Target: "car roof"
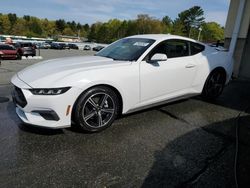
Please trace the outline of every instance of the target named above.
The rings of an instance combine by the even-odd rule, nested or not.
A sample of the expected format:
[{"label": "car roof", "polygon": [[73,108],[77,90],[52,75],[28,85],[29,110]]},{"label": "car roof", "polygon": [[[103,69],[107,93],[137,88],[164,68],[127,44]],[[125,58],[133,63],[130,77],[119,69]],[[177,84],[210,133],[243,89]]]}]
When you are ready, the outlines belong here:
[{"label": "car roof", "polygon": [[158,41],[170,39],[176,39],[185,40],[193,42],[199,43],[203,44],[202,43],[193,39],[191,39],[189,38],[176,35],[166,34],[144,34],[142,35],[136,35],[128,37],[126,38],[141,38],[152,39]]}]

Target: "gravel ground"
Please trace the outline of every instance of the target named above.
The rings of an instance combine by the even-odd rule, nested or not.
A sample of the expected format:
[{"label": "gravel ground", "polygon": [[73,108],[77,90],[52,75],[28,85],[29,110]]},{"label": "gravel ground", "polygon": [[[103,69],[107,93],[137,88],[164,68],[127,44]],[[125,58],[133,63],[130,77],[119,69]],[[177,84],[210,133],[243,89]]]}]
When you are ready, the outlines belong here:
[{"label": "gravel ground", "polygon": [[[235,187],[234,178],[235,132],[235,126],[239,125],[239,157],[237,169],[240,187],[249,185],[250,166],[248,161],[250,152],[250,117],[247,112],[236,118],[250,103],[250,82],[233,81],[225,89],[222,95],[214,103],[203,101],[198,97],[158,107],[121,117],[108,129],[100,133],[92,134],[83,133],[73,128],[57,130],[42,129],[23,124],[15,115],[14,108],[10,95],[12,87],[8,84],[11,76],[18,70],[36,62],[39,60],[23,60],[19,61],[3,61],[0,70],[0,81],[2,85],[0,89],[0,135],[0,187],[114,187],[225,187]],[[40,53],[46,59],[67,56],[94,54],[91,52],[87,52],[70,50],[62,51],[45,50]]]}]

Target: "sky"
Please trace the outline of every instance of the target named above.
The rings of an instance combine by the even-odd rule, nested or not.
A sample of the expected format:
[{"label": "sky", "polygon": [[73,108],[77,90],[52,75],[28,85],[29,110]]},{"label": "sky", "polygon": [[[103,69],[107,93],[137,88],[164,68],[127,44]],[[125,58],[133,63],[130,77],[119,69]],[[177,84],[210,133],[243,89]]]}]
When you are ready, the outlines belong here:
[{"label": "sky", "polygon": [[178,13],[193,6],[201,6],[205,14],[204,16],[206,21],[215,21],[223,26],[225,25],[228,10],[230,2],[230,0],[0,0],[0,13],[15,13],[19,16],[27,15],[34,16],[41,18],[48,18],[49,20],[64,19],[67,21],[75,21],[84,24],[86,23],[91,24],[99,21],[104,22],[110,19],[117,18],[122,20],[135,19],[138,14],[148,14],[152,17],[159,19],[162,19],[166,15],[170,16],[173,20],[177,17]]}]

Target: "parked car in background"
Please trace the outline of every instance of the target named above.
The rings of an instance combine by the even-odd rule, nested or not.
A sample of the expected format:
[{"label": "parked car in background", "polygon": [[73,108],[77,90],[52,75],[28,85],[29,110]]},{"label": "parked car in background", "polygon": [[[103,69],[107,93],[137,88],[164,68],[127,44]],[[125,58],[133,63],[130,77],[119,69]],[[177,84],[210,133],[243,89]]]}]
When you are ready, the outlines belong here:
[{"label": "parked car in background", "polygon": [[91,50],[91,49],[90,45],[85,45],[83,49],[84,50]]},{"label": "parked car in background", "polygon": [[41,45],[41,43],[33,43],[33,44],[35,47],[35,49],[39,49]]},{"label": "parked car in background", "polygon": [[189,38],[166,34],[156,34],[154,35],[137,35],[118,40],[97,53],[93,56],[82,56],[77,57],[56,59],[36,64],[17,73],[11,80],[15,87],[13,97],[16,102],[16,112],[21,119],[26,123],[46,127],[55,128],[70,127],[73,121],[79,128],[89,131],[94,132],[103,130],[111,125],[118,115],[129,113],[150,107],[198,95],[202,95],[206,99],[212,100],[218,97],[222,92],[224,87],[229,81],[231,77],[233,65],[228,52],[222,51]]},{"label": "parked car in background", "polygon": [[68,46],[70,49],[77,49],[78,51],[79,47],[75,44],[69,43]]},{"label": "parked car in background", "polygon": [[51,43],[51,49],[56,49],[60,50],[64,49],[63,45],[60,43]]},{"label": "parked car in background", "polygon": [[0,48],[1,56],[2,59],[20,59],[21,57],[19,55],[17,50],[14,46],[6,44],[0,44]]},{"label": "parked car in background", "polygon": [[105,47],[103,46],[97,46],[93,48],[93,51],[99,51],[103,49]]},{"label": "parked car in background", "polygon": [[53,42],[55,43],[51,43],[51,49],[61,49],[59,50],[66,49],[70,49],[68,45],[65,43],[61,43]]},{"label": "parked car in background", "polygon": [[64,49],[70,49],[69,45],[65,43],[59,43],[63,48]]},{"label": "parked car in background", "polygon": [[47,49],[51,48],[51,45],[47,43],[39,43],[35,46],[37,46],[37,48],[42,49]]},{"label": "parked car in background", "polygon": [[208,44],[212,47],[224,47],[224,42],[216,41],[218,42],[216,42]]},{"label": "parked car in background", "polygon": [[0,64],[1,66],[1,62],[3,53],[0,51]]},{"label": "parked car in background", "polygon": [[15,48],[16,48],[19,55],[20,56],[26,56],[26,57],[30,56],[34,57],[32,56],[36,56],[36,51],[35,47],[32,43],[28,42],[18,42],[14,44]]}]

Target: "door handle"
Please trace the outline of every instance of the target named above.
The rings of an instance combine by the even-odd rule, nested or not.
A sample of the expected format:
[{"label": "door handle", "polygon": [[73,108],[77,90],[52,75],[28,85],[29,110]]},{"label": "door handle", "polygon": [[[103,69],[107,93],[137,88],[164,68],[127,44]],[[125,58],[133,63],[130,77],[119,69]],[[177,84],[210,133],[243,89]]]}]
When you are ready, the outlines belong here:
[{"label": "door handle", "polygon": [[188,68],[192,68],[196,66],[193,64],[189,64],[184,67]]}]

